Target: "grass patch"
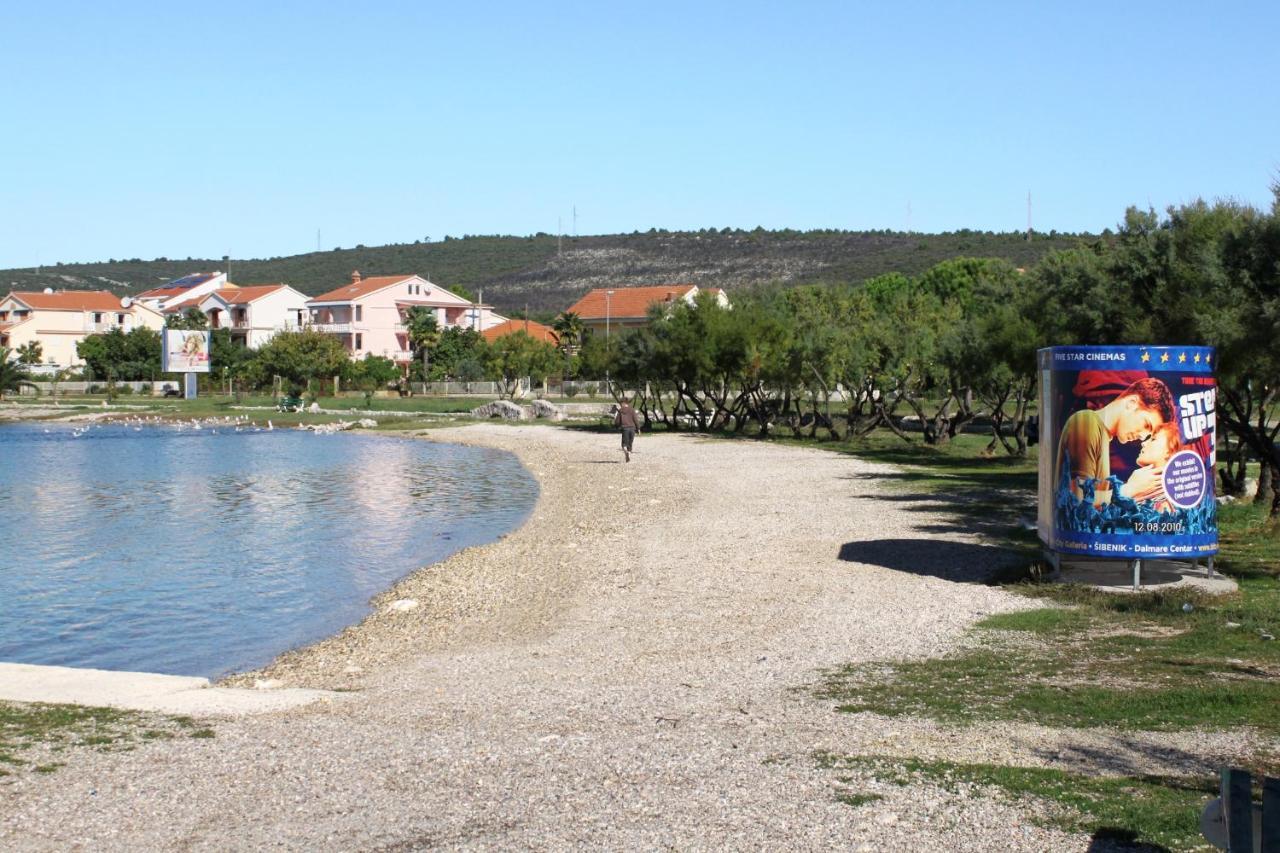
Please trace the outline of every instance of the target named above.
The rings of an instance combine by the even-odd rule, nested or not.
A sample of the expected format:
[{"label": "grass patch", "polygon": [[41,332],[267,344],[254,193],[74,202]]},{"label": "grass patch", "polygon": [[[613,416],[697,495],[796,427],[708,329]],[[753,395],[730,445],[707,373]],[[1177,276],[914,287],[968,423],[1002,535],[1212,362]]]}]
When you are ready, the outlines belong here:
[{"label": "grass patch", "polygon": [[[1239,582],[1239,593],[1213,597],[1189,588],[1120,596],[1077,585],[1017,582],[1005,588],[1058,606],[990,617],[978,624],[979,645],[944,658],[898,664],[849,667],[827,674],[819,693],[838,702],[841,710],[930,717],[955,722],[1010,719],[1067,727],[1111,726],[1121,729],[1167,730],[1192,727],[1218,729],[1248,725],[1269,733],[1280,733],[1280,642],[1265,637],[1280,636],[1280,530],[1261,507],[1239,502],[1221,506],[1219,569]],[[979,436],[962,436],[945,448],[929,448],[886,436],[862,443],[831,447],[866,459],[904,466],[905,471],[880,476],[897,485],[886,497],[945,514],[957,532],[986,534],[993,544],[1027,553],[1029,563],[1038,548],[1033,531],[1008,532],[1019,518],[1034,515],[1035,461],[975,455],[985,441]]]},{"label": "grass patch", "polygon": [[875,802],[883,799],[880,795],[874,794],[842,792],[837,794],[835,798],[837,801],[855,808]]},{"label": "grass patch", "polygon": [[964,764],[883,757],[847,757],[819,754],[819,766],[842,770],[860,770],[881,780],[905,786],[925,782],[954,791],[963,783],[996,789],[1003,798],[1015,802],[1032,798],[1050,806],[1031,818],[1040,825],[1091,834],[1095,840],[1106,840],[1170,850],[1204,849],[1204,842],[1199,832],[1199,814],[1205,802],[1217,793],[1217,780],[1211,777],[1195,778],[1151,776],[1096,777],[1047,768],[1026,768],[984,764]]},{"label": "grass patch", "polygon": [[37,772],[52,772],[63,764],[56,762],[33,765],[21,756],[32,747],[43,747],[56,751],[74,747],[84,747],[103,750],[131,749],[136,743],[185,735],[192,737],[213,737],[212,729],[200,728],[190,717],[155,715],[108,708],[53,704],[0,702],[0,775],[27,767]]}]

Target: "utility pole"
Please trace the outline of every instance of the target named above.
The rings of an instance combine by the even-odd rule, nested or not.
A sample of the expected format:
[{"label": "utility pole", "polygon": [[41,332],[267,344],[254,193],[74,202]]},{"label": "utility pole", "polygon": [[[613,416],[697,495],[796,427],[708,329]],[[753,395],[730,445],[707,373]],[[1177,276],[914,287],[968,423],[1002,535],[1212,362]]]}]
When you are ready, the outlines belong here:
[{"label": "utility pole", "polygon": [[1026,235],[1028,240],[1031,238],[1033,230],[1032,225],[1032,197],[1030,189],[1027,195],[1027,230]]},{"label": "utility pole", "polygon": [[320,228],[317,228],[316,235],[316,251],[319,252],[321,251],[321,232]]},{"label": "utility pole", "polygon": [[908,200],[907,205],[907,232],[908,234],[912,233],[912,205],[910,200]]}]

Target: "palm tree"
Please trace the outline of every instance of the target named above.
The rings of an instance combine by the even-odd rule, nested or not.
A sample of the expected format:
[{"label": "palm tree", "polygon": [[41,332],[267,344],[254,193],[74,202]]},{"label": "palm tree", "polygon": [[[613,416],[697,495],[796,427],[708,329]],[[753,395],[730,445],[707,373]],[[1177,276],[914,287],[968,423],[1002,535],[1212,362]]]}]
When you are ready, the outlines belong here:
[{"label": "palm tree", "polygon": [[553,321],[553,329],[557,332],[560,348],[568,354],[575,350],[580,346],[585,329],[585,325],[580,316],[574,312],[565,311]]},{"label": "palm tree", "polygon": [[435,311],[428,306],[413,306],[406,311],[405,325],[409,342],[416,354],[420,352],[423,365],[423,382],[428,381],[430,350],[437,344],[440,334]]},{"label": "palm tree", "polygon": [[29,375],[23,366],[11,359],[12,349],[3,346],[0,350],[0,400],[3,400],[6,392],[15,391],[24,386],[35,387],[29,380]]}]

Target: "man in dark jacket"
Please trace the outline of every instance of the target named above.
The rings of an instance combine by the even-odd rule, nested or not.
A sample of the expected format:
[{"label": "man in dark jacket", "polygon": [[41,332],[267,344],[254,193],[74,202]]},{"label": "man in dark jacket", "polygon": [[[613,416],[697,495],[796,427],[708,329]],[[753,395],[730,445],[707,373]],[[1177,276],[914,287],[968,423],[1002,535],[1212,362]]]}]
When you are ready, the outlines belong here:
[{"label": "man in dark jacket", "polygon": [[639,415],[631,405],[629,398],[623,397],[615,415],[614,424],[621,427],[621,438],[625,461],[629,462],[635,435],[641,424]]}]

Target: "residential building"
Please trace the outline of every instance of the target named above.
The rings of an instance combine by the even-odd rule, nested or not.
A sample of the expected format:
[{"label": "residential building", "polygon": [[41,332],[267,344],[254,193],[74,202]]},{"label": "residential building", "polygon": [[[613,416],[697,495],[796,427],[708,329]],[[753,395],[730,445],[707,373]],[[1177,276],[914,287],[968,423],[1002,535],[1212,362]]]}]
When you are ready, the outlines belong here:
[{"label": "residential building", "polygon": [[642,327],[648,325],[648,313],[653,305],[670,305],[682,301],[692,305],[699,292],[711,294],[721,306],[728,307],[729,303],[725,292],[718,288],[701,289],[695,284],[665,285],[637,287],[600,288],[591,290],[566,311],[578,314],[586,328],[603,333],[607,330],[620,331],[624,329]]},{"label": "residential building", "polygon": [[164,312],[178,304],[200,298],[230,285],[226,273],[216,271],[191,274],[172,281],[161,287],[152,289],[136,295],[133,299],[159,311]]},{"label": "residential building", "polygon": [[0,346],[16,349],[33,341],[40,343],[42,363],[49,369],[79,366],[84,363],[77,353],[76,345],[88,335],[118,329],[126,333],[137,327],[162,329],[163,317],[159,312],[128,297],[119,297],[107,291],[56,291],[47,288],[44,292],[12,292],[0,302]]},{"label": "residential building", "polygon": [[558,346],[559,338],[554,329],[531,320],[511,319],[486,329],[481,334],[485,341],[491,343],[498,338],[518,332],[524,332],[535,340]]},{"label": "residential building", "polygon": [[283,283],[239,286],[231,283],[216,291],[173,304],[164,314],[182,314],[191,308],[196,308],[208,317],[209,329],[227,328],[230,332],[232,341],[242,346],[256,349],[266,343],[280,331],[297,331],[305,327],[310,321],[306,295]]},{"label": "residential building", "polygon": [[480,332],[507,319],[492,312],[490,306],[471,302],[417,275],[362,277],[357,270],[348,284],[308,301],[311,328],[338,336],[354,360],[370,354],[389,358],[401,364],[408,364],[413,357],[406,321],[407,312],[414,307],[425,307],[434,311],[439,329],[454,327],[472,328]]}]

